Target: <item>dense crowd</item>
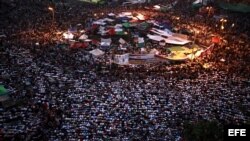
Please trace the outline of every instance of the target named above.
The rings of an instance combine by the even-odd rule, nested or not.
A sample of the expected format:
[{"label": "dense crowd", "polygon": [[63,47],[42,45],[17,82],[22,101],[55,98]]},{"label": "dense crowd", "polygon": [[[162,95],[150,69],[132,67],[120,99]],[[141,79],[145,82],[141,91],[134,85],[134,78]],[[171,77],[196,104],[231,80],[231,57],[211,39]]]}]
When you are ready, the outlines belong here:
[{"label": "dense crowd", "polygon": [[[249,25],[244,24],[250,19],[244,15],[232,13],[228,13],[228,21],[234,21],[235,27],[228,25],[227,30],[222,31],[215,26],[216,20],[210,17],[202,18],[198,15],[194,16],[194,12],[184,8],[184,4],[178,4],[172,12],[164,13],[146,10],[138,7],[96,7],[91,5],[92,9],[89,13],[89,6],[79,5],[56,5],[56,23],[51,24],[51,14],[47,10],[47,6],[42,8],[38,5],[27,6],[23,5],[16,6],[14,10],[0,18],[5,20],[1,24],[2,34],[8,36],[1,38],[0,54],[0,83],[8,88],[12,100],[16,102],[15,106],[7,108],[0,107],[0,140],[65,140],[69,141],[82,140],[181,140],[183,133],[183,125],[187,122],[196,122],[200,120],[218,121],[222,124],[235,123],[233,124],[249,123],[249,108],[250,92],[249,81],[250,75],[249,54]],[[146,15],[150,15],[158,19],[168,19],[175,28],[197,29],[201,31],[197,36],[197,43],[209,45],[208,37],[211,32],[220,35],[226,42],[214,47],[210,54],[196,60],[180,64],[165,62],[152,63],[130,66],[119,66],[107,63],[108,55],[98,58],[93,57],[85,49],[77,49],[73,50],[55,47],[60,37],[55,32],[65,30],[71,25],[75,25],[80,22],[84,25],[85,20],[94,13],[118,13],[124,9],[131,10],[137,10]],[[147,48],[157,47],[157,45],[150,43]],[[205,68],[203,64],[209,64],[211,68]],[[174,20],[179,16],[181,20]]]}]

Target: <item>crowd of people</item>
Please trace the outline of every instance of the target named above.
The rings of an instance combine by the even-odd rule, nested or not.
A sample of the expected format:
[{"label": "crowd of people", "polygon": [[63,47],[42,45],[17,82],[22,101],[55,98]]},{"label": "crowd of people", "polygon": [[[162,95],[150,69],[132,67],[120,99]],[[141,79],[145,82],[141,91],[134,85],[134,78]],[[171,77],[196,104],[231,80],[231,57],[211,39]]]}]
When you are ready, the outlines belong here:
[{"label": "crowd of people", "polygon": [[[180,140],[183,136],[183,125],[187,122],[196,122],[201,120],[216,121],[222,124],[236,124],[249,123],[249,108],[250,92],[249,81],[250,75],[249,54],[249,25],[245,24],[249,19],[246,15],[235,13],[227,13],[228,19],[234,26],[228,23],[226,30],[219,30],[220,22],[206,15],[194,14],[198,11],[187,9],[184,3],[177,4],[176,8],[166,13],[146,10],[141,6],[121,7],[99,7],[81,4],[56,5],[55,23],[51,23],[52,17],[45,6],[31,3],[25,6],[19,3],[5,6],[9,8],[14,7],[11,11],[1,17],[1,32],[7,37],[1,37],[0,52],[0,81],[9,91],[12,101],[15,101],[15,105],[10,107],[0,106],[0,140],[47,140],[51,141],[60,140],[123,140]],[[148,63],[129,66],[119,66],[107,63],[108,56],[96,58],[91,55],[84,49],[77,49],[73,50],[55,47],[61,38],[56,32],[65,30],[71,25],[82,23],[95,13],[117,13],[126,10],[137,10],[146,15],[154,14],[154,18],[170,20],[172,25],[177,28],[196,29],[202,31],[197,35],[196,42],[205,45],[209,44],[208,37],[211,33],[215,33],[223,38],[224,42],[214,47],[209,55],[182,64],[167,62]],[[148,48],[157,45],[148,43]],[[203,67],[207,63],[211,67]]]}]

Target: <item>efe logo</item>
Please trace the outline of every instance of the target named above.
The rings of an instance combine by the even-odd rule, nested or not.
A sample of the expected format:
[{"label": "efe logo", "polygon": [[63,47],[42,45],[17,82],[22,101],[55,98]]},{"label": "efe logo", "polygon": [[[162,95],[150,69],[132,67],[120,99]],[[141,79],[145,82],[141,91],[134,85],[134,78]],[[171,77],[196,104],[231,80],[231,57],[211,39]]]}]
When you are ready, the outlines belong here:
[{"label": "efe logo", "polygon": [[228,136],[246,136],[246,129],[228,129]]}]

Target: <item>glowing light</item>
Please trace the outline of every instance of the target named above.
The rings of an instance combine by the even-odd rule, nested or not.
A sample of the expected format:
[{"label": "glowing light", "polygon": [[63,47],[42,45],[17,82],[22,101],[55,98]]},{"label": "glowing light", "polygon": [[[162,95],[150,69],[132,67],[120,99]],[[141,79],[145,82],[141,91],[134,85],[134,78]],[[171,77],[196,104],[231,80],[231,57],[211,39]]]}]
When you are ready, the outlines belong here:
[{"label": "glowing light", "polygon": [[211,67],[212,67],[212,65],[208,63],[204,63],[206,64],[203,64],[203,68],[206,69],[207,69]]},{"label": "glowing light", "polygon": [[154,9],[159,10],[161,7],[159,5],[155,5],[154,8]]},{"label": "glowing light", "polygon": [[227,20],[227,19],[222,18],[222,19],[219,21],[223,23],[228,21]]},{"label": "glowing light", "polygon": [[224,30],[224,26],[222,24],[221,29],[222,30]]},{"label": "glowing light", "polygon": [[233,23],[232,26],[233,27],[236,25]]},{"label": "glowing light", "polygon": [[48,10],[53,11],[55,10],[51,7],[48,7]]}]

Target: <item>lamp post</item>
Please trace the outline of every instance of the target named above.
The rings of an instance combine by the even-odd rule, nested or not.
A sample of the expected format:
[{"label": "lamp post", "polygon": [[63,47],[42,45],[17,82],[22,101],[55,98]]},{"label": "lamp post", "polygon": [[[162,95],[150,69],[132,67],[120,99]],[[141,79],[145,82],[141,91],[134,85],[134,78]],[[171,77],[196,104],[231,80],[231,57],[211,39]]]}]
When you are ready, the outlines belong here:
[{"label": "lamp post", "polygon": [[210,16],[211,12],[211,11],[213,7],[210,6],[206,8],[208,11],[208,16]]},{"label": "lamp post", "polygon": [[197,34],[199,34],[199,31],[198,30],[194,30],[195,32],[195,38],[193,42],[192,51],[192,57],[191,58],[193,62],[195,56],[194,53],[194,49],[195,41],[197,37]]},{"label": "lamp post", "polygon": [[52,20],[53,24],[55,20],[54,17],[54,12],[55,14],[54,9],[55,8],[49,7],[48,6],[48,10],[52,12]]},{"label": "lamp post", "polygon": [[227,21],[227,20],[223,18],[220,20],[221,24],[221,30],[224,30],[225,26],[224,28],[224,23],[228,22]]}]

